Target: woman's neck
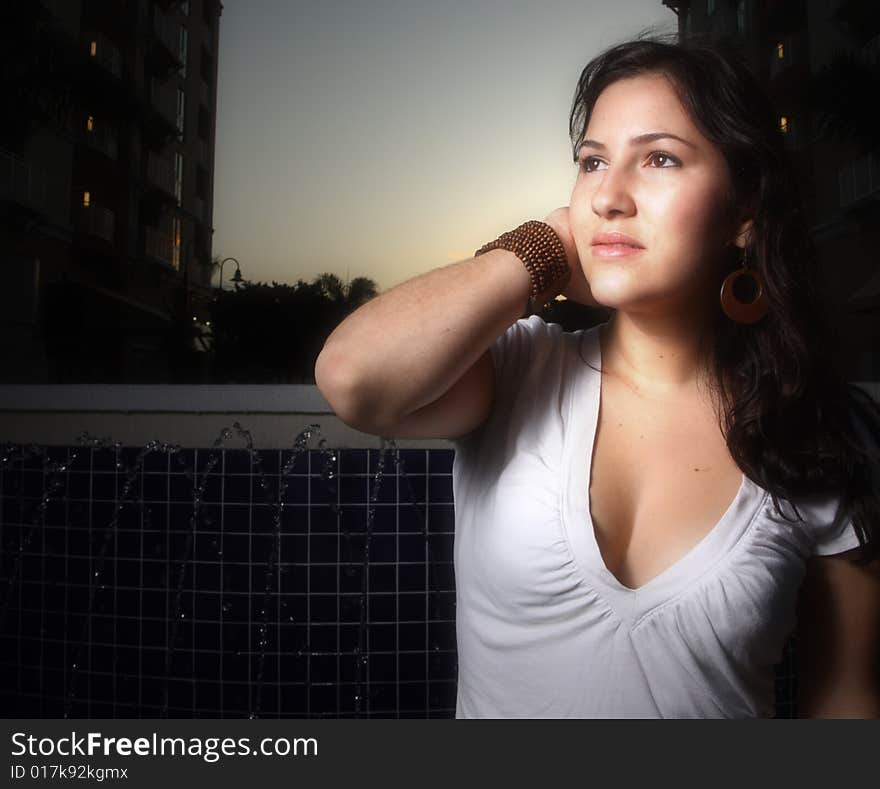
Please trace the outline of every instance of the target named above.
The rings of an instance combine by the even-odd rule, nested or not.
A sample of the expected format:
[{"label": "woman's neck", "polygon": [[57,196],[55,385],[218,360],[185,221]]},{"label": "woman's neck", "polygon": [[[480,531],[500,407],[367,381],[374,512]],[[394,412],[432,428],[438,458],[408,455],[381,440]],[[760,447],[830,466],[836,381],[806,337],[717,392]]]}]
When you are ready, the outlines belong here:
[{"label": "woman's neck", "polygon": [[603,370],[620,379],[638,394],[653,400],[679,400],[704,391],[708,378],[708,367],[705,341],[701,341],[701,336],[707,336],[706,318],[677,315],[673,317],[627,313],[616,311],[601,334]]}]

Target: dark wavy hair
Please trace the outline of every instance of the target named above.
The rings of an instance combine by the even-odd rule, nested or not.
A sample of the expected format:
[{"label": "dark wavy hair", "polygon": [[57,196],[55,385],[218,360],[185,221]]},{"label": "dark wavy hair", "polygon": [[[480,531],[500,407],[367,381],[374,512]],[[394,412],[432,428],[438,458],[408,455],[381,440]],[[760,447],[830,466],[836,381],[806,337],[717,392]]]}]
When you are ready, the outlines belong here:
[{"label": "dark wavy hair", "polygon": [[[858,563],[867,563],[878,555],[877,528],[880,523],[879,452],[870,445],[871,436],[880,437],[880,407],[865,390],[845,380],[839,361],[840,340],[828,302],[817,294],[817,257],[806,225],[798,183],[769,98],[747,67],[736,41],[693,37],[680,41],[671,36],[647,34],[609,48],[588,63],[579,79],[569,120],[574,162],[598,96],[611,82],[640,75],[665,75],[688,113],[705,137],[716,145],[728,163],[732,181],[731,205],[745,207],[753,223],[749,244],[750,267],[761,275],[770,305],[769,313],[756,324],[741,324],[728,319],[720,308],[707,336],[706,360],[720,408],[720,425],[733,460],[752,481],[769,491],[779,515],[793,523],[780,509],[780,497],[792,505],[798,522],[804,521],[793,499],[824,494],[839,500],[834,527],[851,518],[860,542]],[[741,264],[733,255],[719,269],[718,289],[724,277]]]}]

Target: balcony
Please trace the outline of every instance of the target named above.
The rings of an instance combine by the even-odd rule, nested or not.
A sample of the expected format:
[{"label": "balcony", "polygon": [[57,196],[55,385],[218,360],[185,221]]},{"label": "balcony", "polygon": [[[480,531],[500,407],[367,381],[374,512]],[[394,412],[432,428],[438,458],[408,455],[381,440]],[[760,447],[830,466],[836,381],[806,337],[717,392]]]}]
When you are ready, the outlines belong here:
[{"label": "balcony", "polygon": [[18,204],[43,213],[48,210],[48,176],[46,171],[8,151],[0,149],[0,200]]},{"label": "balcony", "polygon": [[101,33],[84,31],[83,39],[89,61],[98,65],[118,80],[122,78],[122,60],[120,51],[117,46]]},{"label": "balcony", "polygon": [[803,32],[797,32],[778,36],[769,40],[771,47],[769,69],[769,77],[771,81],[794,67],[799,73],[808,69],[809,55],[809,40]]},{"label": "balcony", "polygon": [[174,267],[175,254],[174,253],[174,238],[169,234],[165,234],[154,228],[147,226],[145,229],[145,255],[148,257],[172,267]]},{"label": "balcony", "polygon": [[110,210],[95,204],[87,206],[78,206],[75,224],[77,230],[85,235],[101,239],[110,243],[114,243],[115,219],[115,214]]},{"label": "balcony", "polygon": [[175,197],[175,185],[174,168],[171,163],[159,155],[153,152],[148,152],[147,159],[147,180],[152,184],[160,189],[167,195],[171,197]]},{"label": "balcony", "polygon": [[116,160],[118,153],[118,145],[116,133],[107,124],[97,121],[85,119],[80,128],[80,140],[89,147],[101,153],[110,159]]},{"label": "balcony", "polygon": [[849,161],[838,169],[839,201],[841,208],[847,208],[871,199],[877,199],[880,194],[880,151],[872,151]]},{"label": "balcony", "polygon": [[206,203],[202,198],[195,197],[192,201],[192,213],[199,222],[206,222]]},{"label": "balcony", "polygon": [[157,73],[164,78],[183,66],[179,56],[178,24],[173,18],[164,12],[157,6],[153,6],[153,13],[146,34],[147,47],[145,53],[145,63]]},{"label": "balcony", "polygon": [[149,100],[151,105],[158,114],[176,131],[176,115],[177,109],[176,100],[176,96],[172,89],[164,85],[159,81],[154,78],[149,81]]}]

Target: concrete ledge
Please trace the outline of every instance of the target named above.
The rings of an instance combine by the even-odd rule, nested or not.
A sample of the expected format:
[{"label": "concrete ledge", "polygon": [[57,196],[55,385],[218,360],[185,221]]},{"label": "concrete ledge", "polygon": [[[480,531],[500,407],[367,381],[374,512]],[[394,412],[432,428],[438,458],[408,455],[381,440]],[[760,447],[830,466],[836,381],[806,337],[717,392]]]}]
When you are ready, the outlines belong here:
[{"label": "concrete ledge", "polygon": [[0,388],[0,411],[139,413],[242,413],[317,414],[332,413],[332,410],[315,385],[83,385],[5,385]]},{"label": "concrete ledge", "polygon": [[[227,448],[245,448],[247,439],[234,429],[235,422],[251,434],[253,446],[260,449],[293,448],[297,436],[311,425],[318,425],[306,445],[315,449],[323,437],[331,448],[381,448],[382,437],[357,431],[337,418],[315,385],[258,386],[64,385],[52,386],[12,385],[0,387],[0,442],[57,446],[76,446],[83,431],[93,438],[108,439],[126,446],[141,447],[154,440],[187,448],[210,448],[226,428],[233,430],[232,437],[221,445]],[[399,448],[453,448],[452,443],[444,439],[394,439]]]}]

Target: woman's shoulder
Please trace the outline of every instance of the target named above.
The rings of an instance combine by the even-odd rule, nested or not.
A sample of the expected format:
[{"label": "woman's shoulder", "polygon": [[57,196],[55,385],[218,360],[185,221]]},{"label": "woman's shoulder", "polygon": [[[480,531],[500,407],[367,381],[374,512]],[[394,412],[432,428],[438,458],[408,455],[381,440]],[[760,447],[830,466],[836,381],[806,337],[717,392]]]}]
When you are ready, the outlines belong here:
[{"label": "woman's shoulder", "polygon": [[831,492],[782,497],[776,497],[776,501],[769,495],[764,514],[764,520],[778,530],[794,530],[799,534],[803,535],[812,554],[822,556],[842,553],[858,547],[859,541],[852,518],[849,513],[843,511],[843,495]]}]

